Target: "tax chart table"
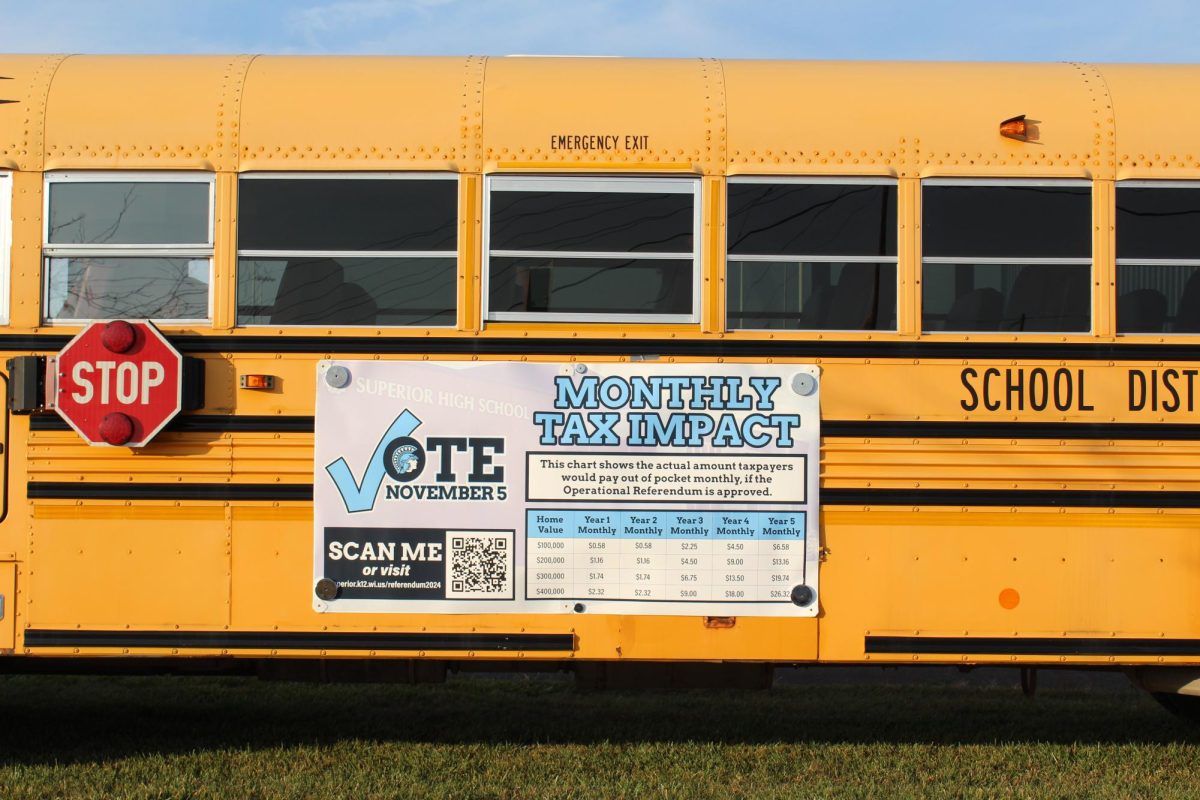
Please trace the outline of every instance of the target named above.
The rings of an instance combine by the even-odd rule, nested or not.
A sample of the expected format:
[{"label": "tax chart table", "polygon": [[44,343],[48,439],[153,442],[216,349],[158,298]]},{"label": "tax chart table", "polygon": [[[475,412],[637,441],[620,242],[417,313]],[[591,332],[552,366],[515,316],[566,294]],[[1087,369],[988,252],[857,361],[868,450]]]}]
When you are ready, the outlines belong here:
[{"label": "tax chart table", "polygon": [[793,511],[629,510],[597,509],[528,509],[526,516],[527,550],[526,599],[776,603],[789,603],[792,588],[804,582],[806,513]]}]

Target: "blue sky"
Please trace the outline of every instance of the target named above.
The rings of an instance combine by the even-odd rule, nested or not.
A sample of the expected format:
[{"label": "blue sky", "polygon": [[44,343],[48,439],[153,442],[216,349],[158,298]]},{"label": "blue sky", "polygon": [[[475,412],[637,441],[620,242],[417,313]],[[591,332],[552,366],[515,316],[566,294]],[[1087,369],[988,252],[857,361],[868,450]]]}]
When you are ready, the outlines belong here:
[{"label": "blue sky", "polygon": [[1200,3],[1186,0],[1036,0],[909,0],[793,0],[451,0],[0,0],[0,52],[83,52],[437,54],[559,54],[749,58],[1157,61],[1200,62]]}]

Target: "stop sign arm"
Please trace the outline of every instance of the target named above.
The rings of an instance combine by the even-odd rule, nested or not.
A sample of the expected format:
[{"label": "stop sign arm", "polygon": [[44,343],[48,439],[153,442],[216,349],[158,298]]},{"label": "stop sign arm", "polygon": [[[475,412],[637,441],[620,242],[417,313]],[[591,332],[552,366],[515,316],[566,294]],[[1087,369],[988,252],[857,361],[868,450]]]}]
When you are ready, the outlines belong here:
[{"label": "stop sign arm", "polygon": [[[6,360],[5,365],[9,379],[6,400],[10,412],[17,415],[26,415],[54,410],[57,356],[17,356]],[[195,411],[205,407],[206,368],[204,359],[184,355],[183,360],[182,411]]]},{"label": "stop sign arm", "polygon": [[[52,364],[48,361],[45,373],[46,406],[55,408],[66,422],[91,445],[142,447],[151,441],[183,408],[185,373],[183,357],[149,320],[117,321],[91,323],[65,346]],[[193,364],[189,382],[190,405],[202,405],[203,371],[201,361],[199,370]]]}]

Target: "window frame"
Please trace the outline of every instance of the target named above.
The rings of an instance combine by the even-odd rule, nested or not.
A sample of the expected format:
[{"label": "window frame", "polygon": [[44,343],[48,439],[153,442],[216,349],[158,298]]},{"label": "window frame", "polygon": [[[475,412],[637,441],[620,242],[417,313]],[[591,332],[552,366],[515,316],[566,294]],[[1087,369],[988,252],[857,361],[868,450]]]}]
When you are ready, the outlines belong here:
[{"label": "window frame", "polygon": [[[933,177],[920,180],[920,196],[921,212],[919,230],[920,267],[918,299],[920,335],[947,335],[956,336],[1001,334],[1007,336],[1065,336],[1092,337],[1096,330],[1096,304],[1094,292],[1089,292],[1088,303],[1089,328],[1083,331],[1028,331],[932,330],[925,327],[926,310],[924,304],[925,264],[1041,266],[1088,266],[1088,286],[1093,287],[1095,275],[1095,246],[1093,242],[1088,258],[1060,257],[1001,257],[925,256],[925,188],[943,186],[974,187],[1071,187],[1087,189],[1091,227],[1095,226],[1095,186],[1092,180],[1076,178],[1003,178]],[[1089,227],[1089,241],[1093,238]]]},{"label": "window frame", "polygon": [[[455,249],[450,251],[402,250],[376,250],[362,251],[340,250],[307,250],[299,249],[283,250],[265,249],[243,250],[239,245],[234,255],[234,325],[239,328],[292,328],[365,327],[375,329],[419,330],[423,329],[444,330],[456,328],[461,310],[459,285],[462,211],[461,178],[458,172],[432,171],[381,171],[365,172],[343,171],[287,171],[282,172],[256,171],[237,174],[239,209],[241,180],[447,180],[455,182]],[[335,258],[453,258],[454,263],[455,294],[454,320],[444,325],[410,325],[398,324],[346,325],[339,323],[242,323],[237,321],[239,304],[238,287],[240,272],[238,265],[242,258],[301,258],[309,256]]]},{"label": "window frame", "polygon": [[728,287],[730,261],[763,262],[777,263],[782,262],[799,264],[808,263],[843,263],[891,264],[895,266],[895,290],[896,306],[893,311],[894,325],[890,328],[858,329],[842,328],[766,328],[732,326],[729,315],[728,295],[722,298],[725,307],[724,330],[729,331],[757,331],[823,333],[859,333],[863,332],[886,333],[895,333],[899,331],[900,277],[899,260],[901,215],[899,210],[900,192],[898,179],[880,176],[731,176],[726,180],[725,225],[728,231],[729,220],[728,185],[746,184],[793,185],[875,185],[890,186],[896,189],[895,223],[896,253],[891,256],[838,256],[824,255],[802,256],[780,255],[757,255],[735,256],[730,253],[726,240],[724,251],[724,266],[726,283]]},{"label": "window frame", "polygon": [[[552,322],[650,324],[698,324],[701,318],[702,224],[702,182],[699,177],[643,175],[525,175],[499,174],[485,176],[483,206],[481,305],[483,322]],[[606,251],[502,250],[493,251],[491,247],[492,195],[494,191],[514,191],[508,186],[520,186],[519,191],[578,192],[608,192],[616,194],[652,193],[691,194],[693,202],[692,229],[693,246],[690,252],[628,252]],[[492,311],[490,305],[491,257],[536,258],[548,255],[564,258],[593,259],[628,258],[642,260],[691,261],[692,275],[691,313],[687,314],[657,314],[565,312]]]},{"label": "window frame", "polygon": [[[1194,337],[1200,334],[1193,332],[1162,331],[1124,332],[1120,331],[1120,320],[1117,314],[1116,299],[1120,297],[1120,271],[1122,266],[1179,267],[1200,267],[1200,255],[1193,259],[1125,258],[1116,257],[1117,248],[1114,241],[1114,320],[1113,329],[1117,336],[1149,336]],[[1118,223],[1118,213],[1119,192],[1120,188],[1174,189],[1187,189],[1200,190],[1200,180],[1146,179],[1134,179],[1114,181],[1112,215],[1115,237],[1120,237],[1120,229]]]},{"label": "window frame", "polygon": [[[49,314],[50,286],[49,262],[53,259],[91,256],[99,258],[128,258],[145,257],[206,259],[208,263],[208,292],[206,316],[202,318],[152,318],[153,322],[164,326],[177,325],[212,324],[215,290],[214,288],[215,173],[197,171],[151,170],[63,170],[43,173],[41,266],[42,276],[42,296],[40,314],[43,324],[76,326],[107,318],[67,317],[52,318]],[[58,183],[202,183],[208,186],[206,243],[164,244],[66,244],[49,242],[51,187]]]}]

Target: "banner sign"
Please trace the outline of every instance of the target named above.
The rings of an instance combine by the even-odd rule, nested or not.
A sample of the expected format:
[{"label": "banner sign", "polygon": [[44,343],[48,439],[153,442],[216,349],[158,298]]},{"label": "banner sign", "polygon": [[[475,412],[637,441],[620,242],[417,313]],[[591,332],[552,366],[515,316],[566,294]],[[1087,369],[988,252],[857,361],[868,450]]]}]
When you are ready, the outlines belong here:
[{"label": "banner sign", "polygon": [[819,545],[818,500],[819,418],[818,369],[806,365],[339,361],[318,364],[315,440],[314,608],[320,611],[407,613],[599,613],[725,616],[814,616],[817,612]]}]

